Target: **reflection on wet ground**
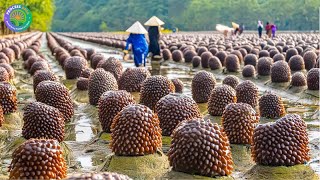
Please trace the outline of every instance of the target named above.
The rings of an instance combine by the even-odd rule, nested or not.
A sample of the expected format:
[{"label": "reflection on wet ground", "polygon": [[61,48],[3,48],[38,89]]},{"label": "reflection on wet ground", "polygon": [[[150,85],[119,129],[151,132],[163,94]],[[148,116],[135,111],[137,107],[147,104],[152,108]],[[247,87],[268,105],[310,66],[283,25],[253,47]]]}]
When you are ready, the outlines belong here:
[{"label": "reflection on wet ground", "polygon": [[[65,126],[66,136],[64,143],[66,144],[65,150],[69,167],[68,172],[71,173],[81,171],[97,171],[105,160],[107,155],[112,154],[109,147],[110,139],[110,134],[98,134],[102,131],[98,119],[97,108],[89,105],[88,100],[87,92],[77,90],[75,86],[76,80],[65,80],[65,73],[55,60],[47,46],[47,42],[44,35],[42,41],[41,51],[45,56],[49,63],[53,72],[57,75],[70,91],[75,107],[75,115],[72,121]],[[320,167],[319,163],[320,159],[320,134],[319,129],[320,125],[319,116],[319,100],[317,92],[310,92],[303,89],[298,94],[296,89],[291,89],[270,83],[268,78],[263,77],[259,77],[251,80],[255,82],[259,88],[260,94],[266,91],[272,91],[281,96],[284,101],[287,113],[296,113],[302,116],[306,121],[308,125],[308,133],[310,141],[311,157],[310,166],[320,174]],[[18,112],[7,116],[4,125],[0,129],[0,179],[8,175],[7,168],[10,162],[10,156],[13,149],[24,140],[18,136],[21,135],[23,108],[26,104],[34,100],[32,81],[32,77],[23,68],[21,60],[15,61],[12,65],[15,69],[16,77],[13,84],[17,87],[18,94],[19,106]],[[172,62],[164,62],[161,67],[160,74],[169,78],[169,79],[178,78],[184,83],[185,88],[183,93],[191,97],[191,82],[193,75],[201,69],[194,69],[187,64],[176,63]],[[250,151],[249,147],[232,145],[233,156],[236,168],[232,176],[237,178],[241,178],[245,172],[252,168],[254,164],[250,157]],[[87,48],[93,48],[107,57],[113,56],[122,60],[122,56],[119,51],[92,43],[64,37],[75,45]],[[213,117],[207,114],[207,103],[202,104],[198,104],[201,111],[205,118],[219,124],[221,123],[220,117]],[[217,81],[217,85],[221,84],[222,79],[227,75],[221,71],[211,71],[215,74]],[[163,152],[167,153],[171,141],[170,137],[163,137]],[[124,68],[132,67],[134,63],[122,61]],[[261,123],[273,122],[275,120],[265,119],[261,119]],[[132,93],[138,103],[139,100],[139,93]],[[243,79],[240,74],[234,74]],[[179,176],[174,174],[172,177]]]}]

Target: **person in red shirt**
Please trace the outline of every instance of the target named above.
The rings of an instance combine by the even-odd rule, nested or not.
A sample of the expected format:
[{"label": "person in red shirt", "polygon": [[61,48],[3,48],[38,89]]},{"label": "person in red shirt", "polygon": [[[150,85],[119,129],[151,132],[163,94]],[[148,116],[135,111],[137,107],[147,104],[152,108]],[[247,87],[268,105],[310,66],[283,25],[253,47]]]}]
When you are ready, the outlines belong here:
[{"label": "person in red shirt", "polygon": [[272,31],[271,33],[272,28],[271,23],[270,25],[268,21],[266,24],[265,30],[266,28],[266,34],[267,34],[270,39],[271,37]]}]

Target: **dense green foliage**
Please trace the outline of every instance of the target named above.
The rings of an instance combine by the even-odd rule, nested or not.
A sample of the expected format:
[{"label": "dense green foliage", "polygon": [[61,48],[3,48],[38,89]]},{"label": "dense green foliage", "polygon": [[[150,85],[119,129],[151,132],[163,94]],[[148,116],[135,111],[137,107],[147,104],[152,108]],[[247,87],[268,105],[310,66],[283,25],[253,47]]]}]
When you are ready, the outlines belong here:
[{"label": "dense green foliage", "polygon": [[54,4],[53,0],[0,0],[0,18],[2,22],[3,20],[6,9],[12,5],[17,4],[22,4],[27,6],[30,10],[32,14],[32,18],[31,29],[35,30],[46,31],[50,30],[52,19],[54,12],[55,7]]},{"label": "dense green foliage", "polygon": [[119,31],[124,30],[137,20],[144,22],[153,15],[157,16],[161,19],[166,22],[165,28],[177,27],[181,30],[213,30],[216,24],[223,24],[231,26],[230,22],[244,23],[247,29],[255,30],[259,19],[265,22],[269,21],[276,24],[280,30],[317,30],[319,26],[319,14],[320,0],[221,0],[55,0],[56,10],[52,25],[53,31],[107,31],[105,30]]}]

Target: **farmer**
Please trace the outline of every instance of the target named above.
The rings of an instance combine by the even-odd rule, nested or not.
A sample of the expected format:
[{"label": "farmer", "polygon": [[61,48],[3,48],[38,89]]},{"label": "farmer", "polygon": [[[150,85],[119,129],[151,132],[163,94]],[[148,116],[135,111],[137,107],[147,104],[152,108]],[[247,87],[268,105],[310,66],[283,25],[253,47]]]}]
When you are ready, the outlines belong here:
[{"label": "farmer", "polygon": [[271,26],[269,22],[267,22],[266,25],[265,30],[266,28],[266,33],[270,39],[271,36],[271,32],[272,34],[271,30]]},{"label": "farmer", "polygon": [[272,38],[276,37],[275,36],[275,35],[277,28],[275,24],[272,24],[271,27],[272,34]]},{"label": "farmer", "polygon": [[238,26],[236,29],[235,27],[234,34],[234,35],[238,35],[237,34],[240,30]]},{"label": "farmer", "polygon": [[152,56],[159,55],[160,55],[160,48],[159,44],[160,32],[160,26],[164,24],[164,22],[160,20],[160,19],[155,16],[151,17],[144,25],[149,26],[148,32],[149,38],[149,52],[152,53]]},{"label": "farmer", "polygon": [[143,27],[139,21],[136,21],[131,27],[126,30],[126,32],[130,32],[130,34],[126,42],[127,42],[126,45],[125,50],[123,51],[125,55],[128,53],[129,46],[131,43],[132,47],[131,48],[133,52],[134,56],[134,62],[136,67],[138,67],[143,64],[145,67],[146,65],[146,59],[148,52],[148,45],[145,36],[147,33],[146,29]]},{"label": "farmer", "polygon": [[258,26],[258,30],[259,38],[261,38],[263,29],[263,24],[259,19],[258,23],[257,28]]},{"label": "farmer", "polygon": [[245,28],[244,24],[242,22],[239,27],[239,34],[240,36],[243,32]]},{"label": "farmer", "polygon": [[236,34],[240,31],[240,27],[239,24],[238,24],[234,22],[231,23],[234,30],[233,33],[234,35],[238,35]]}]

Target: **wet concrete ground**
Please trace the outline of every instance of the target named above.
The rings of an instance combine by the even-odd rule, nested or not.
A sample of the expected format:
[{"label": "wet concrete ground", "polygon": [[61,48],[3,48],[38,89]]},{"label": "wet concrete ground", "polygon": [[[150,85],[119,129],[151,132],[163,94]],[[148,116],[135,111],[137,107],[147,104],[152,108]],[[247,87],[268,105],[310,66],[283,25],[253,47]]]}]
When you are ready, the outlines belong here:
[{"label": "wet concrete ground", "polygon": [[[96,171],[100,170],[102,163],[106,160],[106,156],[112,153],[109,147],[110,139],[110,134],[104,133],[99,139],[97,136],[101,130],[98,118],[97,108],[89,105],[88,100],[87,91],[80,91],[75,88],[76,80],[66,80],[64,72],[55,60],[47,46],[47,42],[45,36],[43,36],[41,50],[50,64],[52,70],[70,90],[75,107],[75,115],[71,122],[66,125],[66,137],[63,144],[68,162],[68,172],[71,173],[77,172]],[[301,90],[301,93],[293,93],[298,90],[286,87],[280,87],[269,82],[268,78],[257,78],[252,80],[258,85],[260,94],[268,90],[275,92],[283,98],[287,113],[297,113],[303,117],[308,125],[309,145],[311,149],[311,160],[308,164],[320,175],[320,134],[319,130],[320,126],[319,115],[319,101],[318,92],[313,92]],[[18,112],[12,114],[6,117],[4,125],[0,129],[0,179],[8,176],[7,168],[10,163],[12,150],[20,144],[23,140],[20,136],[23,123],[22,119],[23,113],[22,109],[28,102],[35,101],[32,84],[32,78],[22,66],[22,60],[14,62],[12,65],[15,69],[16,77],[13,84],[17,87],[19,105]],[[175,63],[171,61],[162,63],[160,74],[169,78],[169,79],[178,78],[183,81],[185,88],[183,93],[191,97],[191,81],[193,76],[200,68],[193,69],[191,65],[182,63]],[[255,164],[250,159],[250,151],[248,147],[241,148],[234,146],[232,152],[236,168],[232,175],[237,179],[243,179],[243,175]],[[63,37],[74,44],[84,48],[94,48],[98,53],[102,53],[106,57],[112,56],[122,60],[122,54],[117,50],[96,44],[75,39]],[[205,117],[211,119],[212,121],[220,124],[220,117],[214,117],[207,115],[207,104],[199,104],[201,111]],[[222,73],[222,69],[217,71],[213,71],[219,85],[227,74]],[[170,137],[163,137],[163,152],[167,153],[170,143]],[[133,67],[133,63],[123,61],[124,68]],[[269,119],[261,119],[261,123],[266,123],[274,121]],[[138,103],[139,97],[139,93],[132,93]],[[244,80],[240,74],[233,74]],[[176,177],[180,174],[175,174],[169,177]]]}]

